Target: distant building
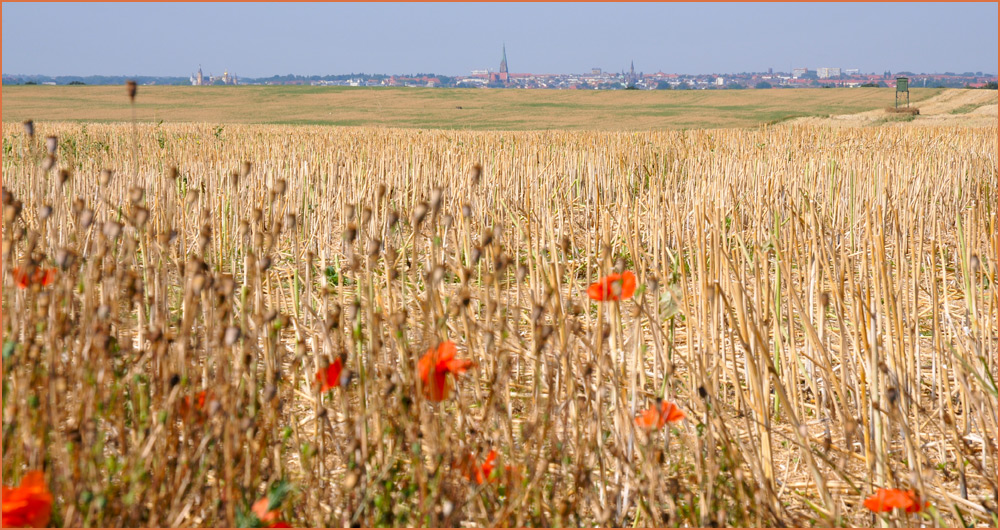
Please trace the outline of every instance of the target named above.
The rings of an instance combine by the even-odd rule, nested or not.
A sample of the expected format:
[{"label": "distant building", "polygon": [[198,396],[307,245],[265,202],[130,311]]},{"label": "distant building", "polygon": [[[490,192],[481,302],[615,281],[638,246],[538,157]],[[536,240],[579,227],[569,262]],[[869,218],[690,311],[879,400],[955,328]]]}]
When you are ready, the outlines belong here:
[{"label": "distant building", "polygon": [[632,61],[630,65],[630,71],[625,75],[626,85],[628,87],[635,87],[640,77],[636,73],[634,67],[634,61]]},{"label": "distant building", "polygon": [[817,77],[823,79],[835,77],[839,77],[841,74],[841,69],[834,67],[822,67],[817,69]]},{"label": "distant building", "polygon": [[806,68],[793,68],[792,73],[792,77],[795,78],[799,78],[803,76],[807,73],[808,69]]},{"label": "distant building", "polygon": [[199,70],[190,77],[190,81],[193,86],[206,86],[220,83],[226,85],[238,85],[238,77],[234,74],[230,74],[226,70],[222,76],[215,76],[209,75],[207,78],[203,73],[202,69],[199,65]]},{"label": "distant building", "polygon": [[502,59],[500,64],[500,68],[499,72],[490,73],[490,82],[498,82],[505,85],[509,83],[510,79],[508,68],[506,52],[504,43],[503,48]]},{"label": "distant building", "polygon": [[848,68],[850,69],[846,69],[843,71],[845,75],[857,75],[860,73],[860,69],[856,68]]},{"label": "distant building", "polygon": [[723,86],[725,85],[725,81],[724,77],[717,77],[715,80],[715,85],[719,86]]}]

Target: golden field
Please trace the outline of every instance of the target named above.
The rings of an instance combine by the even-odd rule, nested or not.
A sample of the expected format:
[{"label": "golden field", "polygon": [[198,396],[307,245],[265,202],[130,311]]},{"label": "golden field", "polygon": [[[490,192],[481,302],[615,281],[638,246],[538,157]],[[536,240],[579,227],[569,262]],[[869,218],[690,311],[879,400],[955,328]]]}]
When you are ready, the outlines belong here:
[{"label": "golden field", "polygon": [[[749,127],[797,118],[852,114],[883,108],[894,103],[894,90],[887,88],[734,90],[581,91],[565,90],[482,90],[478,89],[279,86],[199,87],[143,86],[135,107],[140,120],[148,122],[182,123],[319,125],[478,130],[632,130]],[[129,121],[132,117],[128,100],[117,86],[8,86],[3,89],[3,121],[17,123],[26,120],[98,122]],[[911,100],[916,107],[946,91],[932,89],[912,89]],[[991,94],[996,105],[996,91],[954,91]]]},{"label": "golden field", "polygon": [[[3,476],[12,485],[31,469],[44,470],[56,526],[254,526],[283,521],[296,526],[997,526],[997,128],[987,127],[838,127],[814,125],[683,131],[462,131],[209,123],[36,123],[33,138],[20,123],[3,123]],[[435,395],[423,361],[449,340],[469,364],[443,371],[444,393]],[[895,488],[919,497],[920,510],[873,513],[863,502],[879,488]],[[604,276],[629,271],[637,277],[634,294],[616,285],[611,301],[592,301],[587,288]],[[684,416],[644,428],[643,413],[661,401],[675,405]],[[342,371],[323,392],[316,376],[339,361]]]}]

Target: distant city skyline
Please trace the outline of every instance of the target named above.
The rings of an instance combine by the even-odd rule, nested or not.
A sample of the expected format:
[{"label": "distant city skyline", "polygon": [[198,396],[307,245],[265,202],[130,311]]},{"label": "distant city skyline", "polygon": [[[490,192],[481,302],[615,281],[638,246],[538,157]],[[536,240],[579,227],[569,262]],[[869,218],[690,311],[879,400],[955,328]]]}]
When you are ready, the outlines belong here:
[{"label": "distant city skyline", "polygon": [[247,79],[292,74],[305,76],[356,73],[467,75],[474,70],[498,69],[504,44],[510,73],[574,73],[599,68],[609,71],[627,70],[633,61],[636,71],[698,74],[773,71],[791,72],[794,68],[856,68],[863,72],[997,72],[997,3],[835,4],[723,4],[531,4],[101,4],[3,3],[2,36],[4,74],[67,76],[111,75],[190,76],[200,65],[206,74],[235,73]]}]

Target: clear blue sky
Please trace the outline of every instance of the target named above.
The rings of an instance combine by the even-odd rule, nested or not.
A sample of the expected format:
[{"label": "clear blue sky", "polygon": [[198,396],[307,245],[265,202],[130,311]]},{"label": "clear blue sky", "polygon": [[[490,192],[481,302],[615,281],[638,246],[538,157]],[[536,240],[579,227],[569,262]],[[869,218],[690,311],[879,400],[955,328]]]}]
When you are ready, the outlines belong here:
[{"label": "clear blue sky", "polygon": [[498,68],[502,45],[505,41],[511,72],[574,73],[597,67],[620,72],[633,59],[638,72],[718,73],[829,66],[874,71],[953,72],[975,71],[998,72],[998,8],[996,3],[825,4],[682,4],[544,3],[312,4],[229,3],[211,4],[67,4],[2,3],[2,71],[7,74],[188,76],[201,65],[206,73],[221,74],[224,69],[249,78],[279,74],[410,73],[467,74],[471,69]]}]

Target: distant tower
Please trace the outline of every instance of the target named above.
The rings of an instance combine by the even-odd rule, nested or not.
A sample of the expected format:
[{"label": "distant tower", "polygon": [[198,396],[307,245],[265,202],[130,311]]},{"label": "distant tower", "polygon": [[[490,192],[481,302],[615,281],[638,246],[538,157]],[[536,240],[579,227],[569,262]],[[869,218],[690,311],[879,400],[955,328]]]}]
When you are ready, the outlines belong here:
[{"label": "distant tower", "polygon": [[635,72],[634,65],[634,59],[630,65],[630,70],[627,77],[626,83],[628,87],[634,87],[636,84],[638,79]]},{"label": "distant tower", "polygon": [[204,83],[203,71],[202,70],[201,65],[199,65],[199,69],[197,73],[197,85],[201,87]]},{"label": "distant tower", "polygon": [[505,46],[504,42],[503,49],[503,53],[499,71],[499,80],[502,82],[507,83],[509,79],[509,76],[507,60]]}]

